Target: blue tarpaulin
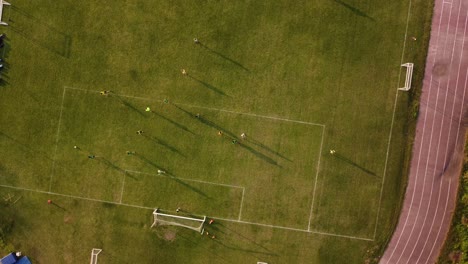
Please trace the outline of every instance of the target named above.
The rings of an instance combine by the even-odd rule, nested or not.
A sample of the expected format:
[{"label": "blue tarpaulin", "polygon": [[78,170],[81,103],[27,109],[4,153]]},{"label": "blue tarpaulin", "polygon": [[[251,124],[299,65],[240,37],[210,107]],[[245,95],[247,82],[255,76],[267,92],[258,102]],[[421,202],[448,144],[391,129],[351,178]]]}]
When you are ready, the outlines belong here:
[{"label": "blue tarpaulin", "polygon": [[26,257],[22,257],[24,258],[20,258],[15,264],[31,264],[30,260]]},{"label": "blue tarpaulin", "polygon": [[18,259],[14,253],[12,253],[4,257],[0,260],[0,264],[31,264],[30,260],[25,256]]},{"label": "blue tarpaulin", "polygon": [[10,253],[10,254],[2,258],[0,261],[1,264],[15,264],[17,261],[17,259],[14,253]]}]

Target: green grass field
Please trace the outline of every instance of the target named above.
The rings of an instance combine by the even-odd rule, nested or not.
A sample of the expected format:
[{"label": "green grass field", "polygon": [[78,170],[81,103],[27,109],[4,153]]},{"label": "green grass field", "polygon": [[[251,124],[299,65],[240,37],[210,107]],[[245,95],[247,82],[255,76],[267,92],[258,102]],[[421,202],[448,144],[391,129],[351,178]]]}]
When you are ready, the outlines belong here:
[{"label": "green grass field", "polygon": [[[36,1],[17,0],[4,10],[3,19],[10,25],[3,28],[8,37],[3,52],[4,66],[0,91],[0,189],[4,198],[13,194],[13,199],[4,203],[14,215],[14,226],[2,250],[19,249],[38,263],[81,263],[89,261],[91,248],[102,248],[100,263],[190,263],[362,263],[388,239],[397,216],[404,176],[408,96],[400,93],[395,105],[396,88],[403,83],[401,63],[408,8],[406,1],[323,0],[311,1],[239,1]],[[418,36],[419,43],[407,42],[404,59],[423,65],[431,4],[414,0],[407,36]],[[205,228],[216,239],[179,227],[151,227],[153,207],[173,214],[178,207],[182,209],[181,215],[206,216],[216,221]],[[416,87],[421,86],[417,77],[423,70],[416,68]],[[111,90],[110,95],[99,95],[102,90]],[[181,69],[187,69],[188,75],[181,75]],[[193,42],[194,36],[200,40],[200,45]]]}]

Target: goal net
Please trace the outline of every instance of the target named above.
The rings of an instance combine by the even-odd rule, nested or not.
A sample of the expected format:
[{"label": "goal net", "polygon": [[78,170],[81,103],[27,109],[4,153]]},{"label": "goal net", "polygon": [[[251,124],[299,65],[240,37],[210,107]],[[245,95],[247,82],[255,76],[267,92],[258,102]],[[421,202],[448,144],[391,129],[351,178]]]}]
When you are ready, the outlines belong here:
[{"label": "goal net", "polygon": [[159,225],[168,225],[179,226],[187,228],[194,230],[203,234],[204,228],[204,223],[206,219],[206,216],[202,218],[197,218],[181,216],[161,213],[156,209],[153,213],[153,222],[152,227]]}]

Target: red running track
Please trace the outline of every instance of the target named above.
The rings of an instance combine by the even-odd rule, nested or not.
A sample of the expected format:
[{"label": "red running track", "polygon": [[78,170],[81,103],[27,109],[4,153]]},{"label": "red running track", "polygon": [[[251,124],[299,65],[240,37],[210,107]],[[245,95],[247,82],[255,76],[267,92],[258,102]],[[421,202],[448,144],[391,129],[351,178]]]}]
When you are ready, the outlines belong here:
[{"label": "red running track", "polygon": [[438,257],[449,228],[456,200],[456,193],[458,186],[458,179],[463,158],[464,133],[466,128],[467,104],[468,50],[467,36],[468,14],[468,0],[436,0],[432,24],[431,35],[423,85],[420,108],[409,178],[403,206],[398,225],[388,246],[380,261],[381,264],[397,264],[435,263]]}]

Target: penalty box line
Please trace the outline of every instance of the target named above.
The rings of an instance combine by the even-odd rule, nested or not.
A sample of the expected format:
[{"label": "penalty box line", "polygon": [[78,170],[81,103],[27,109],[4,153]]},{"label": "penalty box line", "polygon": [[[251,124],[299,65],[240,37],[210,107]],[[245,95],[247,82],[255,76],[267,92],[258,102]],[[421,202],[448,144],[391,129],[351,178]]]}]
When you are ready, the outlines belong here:
[{"label": "penalty box line", "polygon": [[[176,105],[209,110],[242,115],[273,120],[293,123],[314,126],[318,126],[322,128],[322,133],[317,167],[316,171],[315,180],[312,193],[312,199],[308,221],[307,230],[311,230],[310,229],[313,213],[317,183],[318,176],[319,174],[320,162],[322,154],[323,143],[325,135],[325,125],[323,124],[298,120],[276,117],[272,116],[258,115],[259,114],[241,112],[223,109],[207,107],[200,106],[188,104],[178,103],[171,103]],[[121,97],[136,99],[141,100],[149,101],[164,102],[161,100],[153,99],[142,97],[132,96],[119,94],[115,94]],[[72,87],[68,86],[64,86],[64,89],[68,89],[81,91],[95,93],[99,93],[100,91]],[[230,185],[225,185],[225,186],[237,188],[243,188],[242,202],[241,203],[239,216],[238,220],[242,219],[241,218],[242,208],[243,204],[245,187]],[[215,183],[205,182],[204,183],[213,184]],[[123,186],[122,191],[121,198],[123,195]],[[186,180],[195,181],[190,179],[184,179]],[[141,172],[134,171],[132,172],[139,173]]]},{"label": "penalty box line", "polygon": [[133,173],[147,175],[164,178],[175,179],[183,180],[185,181],[201,183],[206,184],[219,186],[233,188],[240,189],[242,190],[242,194],[238,216],[238,220],[242,219],[241,218],[243,205],[245,191],[245,187],[236,185],[225,184],[207,181],[197,180],[185,178],[181,178],[172,176],[165,176],[157,174],[147,173],[142,172],[138,171],[129,170],[125,170],[124,177],[122,185],[122,188],[120,202],[122,202],[122,198],[124,193],[124,187],[126,175],[128,173]]},{"label": "penalty box line", "polygon": [[54,153],[52,163],[51,174],[49,180],[49,193],[51,190],[52,186],[52,182],[55,171],[56,156],[57,154],[58,145],[60,130],[62,117],[63,111],[63,107],[65,96],[66,89],[64,88],[62,95],[62,99],[60,107],[60,111],[58,123],[57,127],[56,138],[55,142]]},{"label": "penalty box line", "polygon": [[[184,106],[209,110],[229,113],[255,117],[273,120],[280,121],[295,123],[307,125],[325,127],[325,125],[323,124],[298,120],[291,119],[271,116],[262,115],[251,113],[240,112],[236,111],[223,109],[207,107],[195,105],[180,103],[171,103],[179,106]],[[150,101],[163,102],[162,100],[154,99],[147,98],[143,97],[132,96],[120,94],[115,94],[121,97]],[[64,86],[64,89],[68,89],[82,91],[95,93],[99,93],[101,91],[83,89],[81,88],[77,88],[68,86]]]},{"label": "penalty box line", "polygon": [[[53,192],[38,190],[27,188],[12,186],[8,185],[0,184],[0,187],[12,189],[22,191],[26,191],[36,193],[53,195],[63,197],[80,200],[118,205],[128,207],[141,209],[154,211],[156,209],[152,207],[141,206],[130,204],[109,201],[98,199],[84,197],[64,194]],[[258,226],[279,229],[309,233],[335,237],[352,239],[356,240],[373,241],[375,240],[368,238],[353,236],[343,235],[323,232],[315,231],[310,231],[306,229],[299,229],[287,227],[257,223],[253,222],[243,221],[232,219],[228,219],[217,217],[209,217],[216,219],[235,223],[255,225]],[[198,214],[194,216],[199,216]]]}]

